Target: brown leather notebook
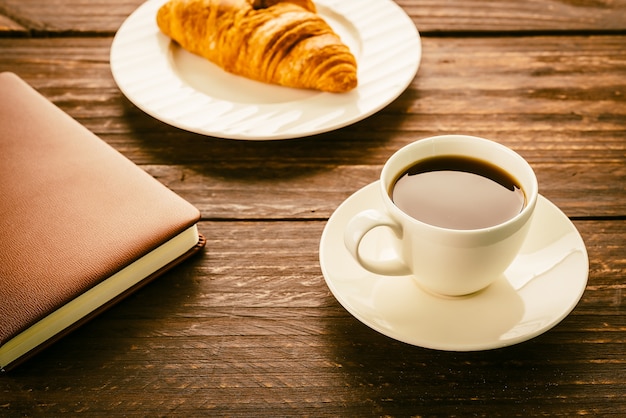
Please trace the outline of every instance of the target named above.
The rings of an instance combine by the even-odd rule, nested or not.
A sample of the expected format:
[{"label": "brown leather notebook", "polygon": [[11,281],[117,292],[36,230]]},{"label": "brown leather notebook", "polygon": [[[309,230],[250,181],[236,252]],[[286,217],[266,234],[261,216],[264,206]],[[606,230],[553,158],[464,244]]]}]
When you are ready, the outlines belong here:
[{"label": "brown leather notebook", "polygon": [[93,317],[204,246],[205,240],[198,232],[196,224],[200,217],[198,210],[145,172],[42,96],[13,73],[0,73],[0,370],[8,370]]}]

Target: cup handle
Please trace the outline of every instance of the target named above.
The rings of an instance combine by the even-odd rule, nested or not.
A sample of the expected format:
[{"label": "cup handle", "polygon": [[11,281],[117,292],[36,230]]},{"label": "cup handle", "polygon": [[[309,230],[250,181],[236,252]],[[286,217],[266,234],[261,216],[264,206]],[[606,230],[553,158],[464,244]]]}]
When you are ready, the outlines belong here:
[{"label": "cup handle", "polygon": [[392,258],[378,259],[372,259],[368,257],[362,257],[359,251],[360,244],[365,235],[373,229],[379,227],[387,227],[392,230],[397,239],[401,240],[403,235],[402,227],[388,215],[377,210],[371,209],[360,212],[350,220],[344,232],[344,242],[346,247],[355,260],[364,268],[369,271],[377,274],[395,276],[410,274],[409,268],[397,252]]}]

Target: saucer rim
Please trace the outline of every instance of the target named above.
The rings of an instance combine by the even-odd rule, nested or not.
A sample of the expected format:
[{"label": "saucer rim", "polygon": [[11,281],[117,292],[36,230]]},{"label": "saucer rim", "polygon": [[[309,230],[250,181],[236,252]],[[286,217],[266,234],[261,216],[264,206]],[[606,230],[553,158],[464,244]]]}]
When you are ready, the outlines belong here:
[{"label": "saucer rim", "polygon": [[[334,218],[345,209],[351,201],[360,197],[360,195],[378,187],[379,179],[363,187],[352,194],[341,203],[330,216],[324,228],[320,239],[319,254],[320,265],[325,282],[335,298],[346,311],[362,323],[377,332],[395,340],[414,346],[434,350],[458,352],[484,351],[502,348],[518,344],[532,339],[550,330],[563,321],[573,311],[580,301],[585,291],[589,277],[589,261],[586,246],[577,228],[561,209],[543,195],[539,194],[537,202],[546,204],[545,210],[553,211],[555,216],[559,216],[566,220],[568,225],[576,235],[575,239],[579,242],[584,262],[584,278],[580,277],[580,287],[577,293],[558,315],[552,315],[549,322],[531,332],[521,334],[514,338],[480,343],[446,343],[436,342],[429,344],[422,340],[418,343],[407,335],[403,335],[399,332],[382,327],[370,320],[355,307],[334,284],[324,260],[325,249],[324,245],[332,228]],[[439,297],[421,289],[419,290],[433,298]],[[362,268],[355,266],[363,273],[375,275]],[[411,274],[397,277],[412,278]],[[463,297],[472,297],[470,294]]]}]

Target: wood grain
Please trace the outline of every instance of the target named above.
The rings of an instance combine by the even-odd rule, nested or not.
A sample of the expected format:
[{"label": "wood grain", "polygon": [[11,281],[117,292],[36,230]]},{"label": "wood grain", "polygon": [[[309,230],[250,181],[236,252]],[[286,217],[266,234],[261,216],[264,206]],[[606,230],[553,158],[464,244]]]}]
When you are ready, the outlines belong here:
[{"label": "wood grain", "polygon": [[[183,264],[10,373],[0,375],[0,416],[314,416],[616,416],[626,416],[626,255],[626,0],[435,1],[397,0],[422,33],[423,56],[417,77],[400,97],[377,114],[351,126],[324,134],[289,141],[247,142],[204,137],[171,127],[139,111],[116,87],[108,64],[113,34],[142,0],[83,1],[0,0],[0,71],[15,72],[92,131],[202,211],[201,232],[208,238],[206,253]],[[358,189],[376,180],[386,159],[401,146],[423,137],[448,133],[463,133],[491,138],[513,148],[529,160],[539,177],[540,191],[571,217],[586,243],[590,264],[588,284],[582,299],[571,314],[550,331],[527,342],[503,349],[468,353],[443,352],[410,346],[376,333],[346,312],[327,288],[318,260],[319,239],[327,220],[339,204]]]},{"label": "wood grain", "polygon": [[424,57],[417,75],[408,90],[382,112],[343,130],[297,140],[268,142],[226,141],[188,133],[161,123],[134,107],[117,89],[107,64],[111,38],[0,39],[1,69],[15,71],[56,104],[139,165],[200,207],[207,218],[326,218],[341,201],[361,187],[377,179],[382,164],[397,148],[422,137],[447,133],[462,133],[486,137],[503,143],[519,152],[533,164],[539,177],[541,192],[561,206],[568,215],[582,217],[625,215],[626,136],[626,52],[619,36],[561,37],[498,38],[462,38],[423,39]]},{"label": "wood grain", "polygon": [[[208,238],[208,252],[159,280],[0,380],[0,411],[55,414],[65,411],[93,415],[105,414],[176,415],[211,413],[219,415],[350,416],[479,414],[493,416],[551,414],[570,416],[581,413],[608,414],[626,411],[626,399],[614,396],[626,390],[624,347],[626,340],[626,316],[621,298],[624,288],[626,222],[612,223],[584,221],[576,224],[587,244],[591,261],[589,286],[574,313],[548,333],[528,342],[501,350],[470,353],[439,352],[398,343],[367,328],[345,312],[327,290],[317,262],[317,244],[324,222],[201,222],[200,229]],[[602,259],[612,260],[609,266]]]},{"label": "wood grain", "polygon": [[[428,35],[459,33],[485,34],[492,33],[559,33],[568,32],[623,33],[626,28],[626,0],[533,0],[521,2],[513,0],[496,1],[490,0],[452,0],[443,2],[423,0],[396,0],[397,4],[409,15],[422,33]],[[0,4],[0,14],[20,23],[24,32],[32,36],[66,35],[113,35],[126,17],[142,4],[144,0],[131,0],[93,1],[87,7],[84,0],[3,0]],[[0,24],[0,33],[6,30]]]}]

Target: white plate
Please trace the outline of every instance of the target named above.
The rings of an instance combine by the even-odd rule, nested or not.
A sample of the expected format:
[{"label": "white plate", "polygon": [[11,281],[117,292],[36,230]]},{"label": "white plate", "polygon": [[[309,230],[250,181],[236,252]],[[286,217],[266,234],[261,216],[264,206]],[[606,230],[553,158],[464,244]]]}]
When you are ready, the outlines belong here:
[{"label": "white plate", "polygon": [[[387,336],[413,345],[440,350],[467,351],[493,349],[518,343],[532,338],[552,328],[569,314],[581,298],[586,286],[588,274],[588,256],[583,240],[570,220],[552,203],[540,195],[529,235],[520,253],[503,277],[479,293],[469,296],[457,298],[437,297],[420,289],[411,276],[387,277],[374,274],[363,269],[350,255],[343,244],[343,231],[350,218],[362,210],[370,208],[384,209],[376,182],[357,192],[340,205],[328,221],[321,238],[320,249],[320,263],[327,285],[345,309],[366,325]],[[386,228],[377,228],[367,235],[361,245],[361,250],[375,252],[377,248],[384,248],[388,239]]]},{"label": "white plate", "polygon": [[110,61],[113,76],[123,94],[140,109],[161,121],[185,130],[221,138],[255,140],[270,140],[300,137],[330,131],[364,119],[381,109],[398,97],[409,86],[417,71],[421,57],[421,44],[419,34],[410,18],[391,0],[315,0],[318,12],[333,28],[350,48],[357,59],[359,86],[349,93],[335,94],[265,84],[227,73],[209,61],[187,52],[160,32],[156,24],[156,12],[166,0],[149,0],[132,13],[121,26],[112,43]]}]

